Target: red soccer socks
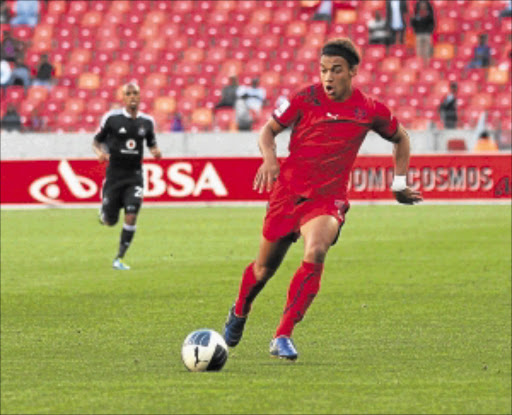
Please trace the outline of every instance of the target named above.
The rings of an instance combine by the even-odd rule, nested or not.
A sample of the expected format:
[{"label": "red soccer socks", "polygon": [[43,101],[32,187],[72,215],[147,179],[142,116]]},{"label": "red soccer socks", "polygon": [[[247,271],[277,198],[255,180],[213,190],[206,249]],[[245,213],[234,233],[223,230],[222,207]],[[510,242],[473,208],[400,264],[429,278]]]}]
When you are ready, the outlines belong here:
[{"label": "red soccer socks", "polygon": [[239,293],[238,297],[235,304],[235,314],[240,317],[245,316],[249,313],[253,301],[258,294],[263,288],[266,282],[267,281],[257,281],[254,275],[253,267],[254,263],[253,261],[245,270],[243,276],[240,286]]},{"label": "red soccer socks", "polygon": [[296,272],[290,284],[287,297],[287,302],[281,320],[274,337],[276,338],[281,336],[290,337],[295,325],[302,320],[308,308],[314,299],[320,288],[320,281],[324,266],[322,263],[310,263],[302,261],[302,264]]}]

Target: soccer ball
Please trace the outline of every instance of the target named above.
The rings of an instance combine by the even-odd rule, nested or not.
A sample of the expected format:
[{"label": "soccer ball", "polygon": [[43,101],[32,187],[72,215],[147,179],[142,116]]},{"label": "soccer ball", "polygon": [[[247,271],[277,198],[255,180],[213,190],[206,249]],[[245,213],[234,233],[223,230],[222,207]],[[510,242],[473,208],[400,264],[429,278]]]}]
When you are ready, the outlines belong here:
[{"label": "soccer ball", "polygon": [[222,336],[214,330],[208,329],[201,329],[192,332],[186,337],[183,343],[181,352],[182,360],[187,369],[194,372],[211,371],[220,371],[228,359],[228,348]]}]

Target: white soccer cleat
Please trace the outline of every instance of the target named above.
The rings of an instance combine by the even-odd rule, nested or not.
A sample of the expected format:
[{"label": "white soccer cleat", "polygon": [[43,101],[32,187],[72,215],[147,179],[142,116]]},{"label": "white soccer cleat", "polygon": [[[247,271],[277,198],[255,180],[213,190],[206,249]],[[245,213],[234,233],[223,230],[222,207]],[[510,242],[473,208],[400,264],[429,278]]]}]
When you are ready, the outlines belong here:
[{"label": "white soccer cleat", "polygon": [[113,262],[112,267],[117,270],[130,270],[130,266],[129,266],[122,261],[122,259],[118,258],[116,258]]}]

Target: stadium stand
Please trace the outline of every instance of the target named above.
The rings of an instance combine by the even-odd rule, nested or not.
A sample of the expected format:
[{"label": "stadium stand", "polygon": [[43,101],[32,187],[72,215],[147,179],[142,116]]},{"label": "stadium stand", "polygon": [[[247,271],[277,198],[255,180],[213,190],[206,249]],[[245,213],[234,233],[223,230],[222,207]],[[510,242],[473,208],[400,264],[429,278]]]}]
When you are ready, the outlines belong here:
[{"label": "stadium stand", "polygon": [[[40,2],[40,18],[36,27],[2,25],[2,31],[11,29],[12,34],[26,45],[25,57],[28,65],[34,68],[42,53],[47,53],[55,68],[56,85],[45,96],[41,88],[33,87],[25,91],[15,86],[8,87],[2,95],[1,117],[11,102],[20,109],[23,122],[28,122],[27,112],[36,107],[44,118],[49,130],[90,131],[97,127],[99,114],[115,104],[121,83],[135,79],[142,87],[142,108],[155,116],[159,130],[168,130],[175,111],[181,112],[185,127],[193,131],[234,130],[234,113],[230,110],[215,111],[214,107],[229,76],[236,74],[241,84],[258,75],[268,97],[262,116],[268,116],[278,97],[319,79],[317,61],[321,46],[326,39],[337,36],[351,36],[361,49],[364,59],[354,84],[387,103],[408,128],[426,128],[430,122],[442,127],[436,108],[452,80],[460,85],[459,119],[462,129],[476,125],[475,115],[488,110],[490,122],[510,119],[511,67],[498,67],[498,63],[510,60],[512,19],[498,20],[499,12],[506,6],[506,0],[432,0],[437,23],[433,38],[434,47],[433,56],[426,68],[415,55],[414,34],[409,26],[404,45],[368,45],[367,21],[376,9],[385,14],[385,0],[360,1],[354,0],[335,1],[336,9],[331,23],[311,19],[318,1],[270,0],[215,1],[211,0],[186,1],[144,0],[131,1],[81,0]],[[487,33],[494,63],[487,69],[467,69],[480,33]],[[6,0],[15,15],[14,0]]]}]

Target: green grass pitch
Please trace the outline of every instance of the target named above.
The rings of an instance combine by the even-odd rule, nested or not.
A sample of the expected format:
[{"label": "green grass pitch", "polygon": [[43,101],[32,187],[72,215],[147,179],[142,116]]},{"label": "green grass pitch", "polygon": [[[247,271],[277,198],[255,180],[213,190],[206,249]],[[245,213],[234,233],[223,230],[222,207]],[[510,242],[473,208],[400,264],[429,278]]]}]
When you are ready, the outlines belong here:
[{"label": "green grass pitch", "polygon": [[220,373],[188,373],[180,359],[181,342],[191,330],[207,327],[221,332],[228,309],[235,298],[242,271],[257,251],[264,207],[142,208],[136,236],[125,261],[133,267],[129,272],[113,271],[110,266],[117,249],[120,229],[99,226],[94,209],[1,211],[1,410],[2,414],[29,413],[237,414],[348,413],[511,414],[511,210],[509,205],[352,206],[339,242],[328,254],[321,290],[303,322],[298,325],[293,335],[300,355],[296,363],[270,359],[267,346],[279,319],[289,280],[302,258],[302,240],[293,246],[278,273],[256,300],[242,342],[232,351],[225,367]]}]

